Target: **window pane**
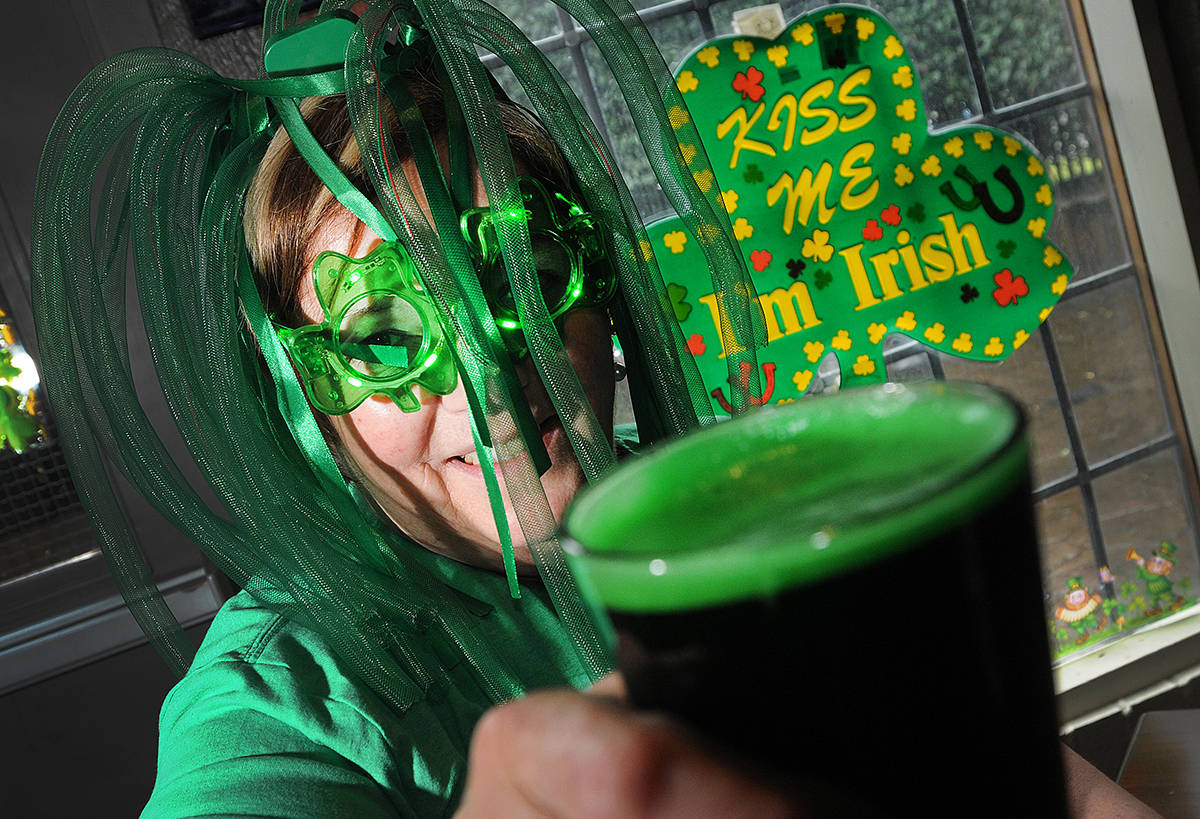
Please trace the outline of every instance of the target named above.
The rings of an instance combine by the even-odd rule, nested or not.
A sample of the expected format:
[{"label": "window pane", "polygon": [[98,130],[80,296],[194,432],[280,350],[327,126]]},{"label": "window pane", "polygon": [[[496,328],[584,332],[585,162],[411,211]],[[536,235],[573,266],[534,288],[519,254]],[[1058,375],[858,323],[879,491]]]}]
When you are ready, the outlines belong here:
[{"label": "window pane", "polygon": [[[1198,571],[1195,530],[1190,522],[1177,450],[1170,449],[1122,468],[1097,480],[1094,485],[1101,526],[1111,570],[1117,579],[1115,584],[1122,602],[1131,609],[1125,615],[1128,626],[1148,617],[1163,616],[1194,602]],[[1175,566],[1158,563],[1158,571],[1168,570],[1166,574],[1154,574],[1153,555],[1164,551],[1163,541],[1173,544],[1166,549]],[[1138,556],[1148,563],[1139,567]]]},{"label": "window pane", "polygon": [[1122,453],[1168,432],[1168,422],[1136,281],[1131,277],[1061,303],[1048,320],[1053,334],[1088,462],[1092,464]]},{"label": "window pane", "polygon": [[[1083,577],[1086,584],[1097,591],[1100,582],[1092,549],[1081,492],[1077,487],[1055,495],[1040,502],[1034,507],[1041,553],[1042,575],[1047,618],[1052,622],[1055,608],[1063,603],[1062,597],[1068,580],[1073,577]],[[1073,638],[1062,647],[1074,647]]]},{"label": "window pane", "polygon": [[1083,77],[1077,56],[1072,27],[1061,3],[1044,0],[965,0],[984,71],[985,79],[994,107],[1009,106],[1081,82]]},{"label": "window pane", "polygon": [[1008,392],[1021,402],[1028,415],[1032,455],[1033,484],[1036,488],[1073,475],[1076,471],[1067,436],[1061,408],[1046,359],[1041,335],[1035,332],[1023,346],[1000,364],[990,364],[946,356],[940,357],[946,378],[987,383]]},{"label": "window pane", "polygon": [[1104,150],[1091,99],[1067,102],[1031,116],[1003,123],[1001,127],[1015,131],[1031,141],[1038,150],[1047,166],[1047,173],[1055,187],[1055,214],[1048,236],[1060,247],[1075,269],[1074,281],[1080,281],[1098,273],[1129,263],[1130,257],[1124,229],[1118,217],[1109,170],[1104,161]]},{"label": "window pane", "polygon": [[[939,127],[981,113],[953,6],[951,0],[921,0],[917,2],[864,2],[860,4],[877,9],[890,21],[913,58],[930,122]],[[734,11],[763,4],[760,0],[728,0],[711,5],[711,14],[717,35],[733,34],[732,20]],[[785,19],[789,20],[830,3],[792,0],[782,3]]]}]

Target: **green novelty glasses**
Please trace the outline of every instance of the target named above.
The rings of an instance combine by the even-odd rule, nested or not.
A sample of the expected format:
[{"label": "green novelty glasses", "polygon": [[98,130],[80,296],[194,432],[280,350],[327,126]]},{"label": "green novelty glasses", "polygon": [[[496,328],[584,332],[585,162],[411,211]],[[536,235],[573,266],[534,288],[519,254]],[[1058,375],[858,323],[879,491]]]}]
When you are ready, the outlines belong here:
[{"label": "green novelty glasses", "polygon": [[[387,241],[359,260],[329,250],[318,255],[313,266],[313,285],[326,320],[298,328],[275,328],[315,407],[326,414],[348,413],[373,394],[387,395],[406,413],[421,409],[412,388],[417,385],[440,396],[450,393],[458,384],[448,335],[443,329],[436,306],[423,287],[415,265],[402,245]],[[552,319],[557,319],[571,309],[606,305],[615,290],[615,273],[604,257],[603,246],[591,216],[563,194],[549,194],[537,180],[520,176],[519,182],[541,294]],[[519,359],[528,351],[501,252],[496,227],[497,216],[485,207],[467,210],[460,216],[460,228],[472,255],[485,297],[510,355]]]}]

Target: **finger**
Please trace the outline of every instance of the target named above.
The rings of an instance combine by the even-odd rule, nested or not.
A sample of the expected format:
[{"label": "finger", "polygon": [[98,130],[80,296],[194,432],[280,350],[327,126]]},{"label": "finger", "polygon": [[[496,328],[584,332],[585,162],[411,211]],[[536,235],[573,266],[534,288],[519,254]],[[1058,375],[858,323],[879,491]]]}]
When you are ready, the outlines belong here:
[{"label": "finger", "polygon": [[613,671],[606,675],[583,692],[588,695],[597,697],[621,704],[627,705],[629,701],[628,691],[624,678],[620,672]]}]

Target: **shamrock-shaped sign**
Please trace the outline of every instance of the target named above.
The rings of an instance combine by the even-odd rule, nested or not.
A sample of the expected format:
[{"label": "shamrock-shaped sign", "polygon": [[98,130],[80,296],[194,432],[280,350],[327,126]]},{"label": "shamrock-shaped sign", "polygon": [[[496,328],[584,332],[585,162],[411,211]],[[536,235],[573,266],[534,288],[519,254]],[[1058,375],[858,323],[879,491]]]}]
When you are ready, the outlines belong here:
[{"label": "shamrock-shaped sign", "polygon": [[[756,403],[791,399],[807,390],[820,359],[831,352],[838,358],[843,384],[884,380],[882,341],[888,333],[902,333],[950,355],[997,362],[1022,345],[1062,295],[1073,271],[1061,252],[1044,239],[1053,214],[1053,192],[1041,161],[1019,137],[991,128],[970,126],[929,134],[915,71],[899,38],[884,18],[865,7],[839,6],[818,10],[792,22],[776,40],[724,36],[704,45],[680,64],[675,77],[689,110],[673,114],[694,120],[717,177],[697,175],[702,190],[718,184],[765,320],[767,347],[759,352],[763,390]],[[743,342],[720,333],[721,292],[714,292],[699,242],[691,241],[681,221],[674,218],[650,225],[647,232],[666,283],[685,290],[696,309],[677,316],[717,408],[729,412],[725,353]],[[684,159],[695,155],[697,147],[683,145]]]}]

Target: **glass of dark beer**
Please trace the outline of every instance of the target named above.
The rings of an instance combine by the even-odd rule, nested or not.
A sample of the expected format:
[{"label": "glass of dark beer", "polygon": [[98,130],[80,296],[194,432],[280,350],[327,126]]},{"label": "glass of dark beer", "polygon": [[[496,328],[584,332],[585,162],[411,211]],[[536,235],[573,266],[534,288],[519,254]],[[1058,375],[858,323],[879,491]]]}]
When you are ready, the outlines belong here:
[{"label": "glass of dark beer", "polygon": [[671,714],[720,749],[772,780],[813,783],[886,812],[901,808],[941,814],[1066,815],[1055,710],[1028,473],[1028,449],[1023,412],[1008,396],[976,385],[932,382],[860,388],[761,410],[703,431],[635,459],[580,495],[564,519],[564,545],[584,593],[615,627],[615,648],[634,706]]}]

